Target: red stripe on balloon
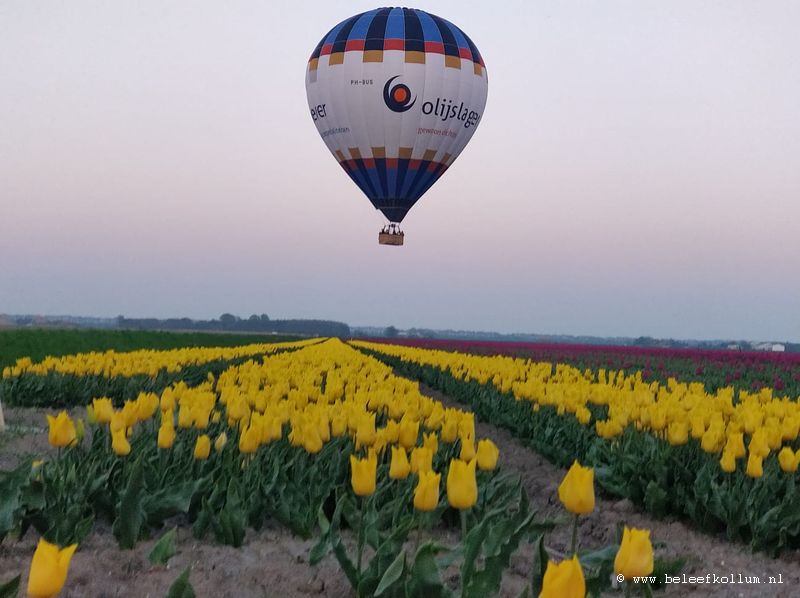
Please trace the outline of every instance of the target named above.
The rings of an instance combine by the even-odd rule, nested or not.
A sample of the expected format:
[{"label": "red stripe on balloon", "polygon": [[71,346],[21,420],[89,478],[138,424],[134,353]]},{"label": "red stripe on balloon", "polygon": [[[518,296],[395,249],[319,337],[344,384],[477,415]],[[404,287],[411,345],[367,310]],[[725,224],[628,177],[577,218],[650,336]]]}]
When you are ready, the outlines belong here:
[{"label": "red stripe on balloon", "polygon": [[353,40],[349,40],[346,42],[345,51],[363,51],[365,44],[365,40],[359,40],[355,39]]},{"label": "red stripe on balloon", "polygon": [[384,39],[384,50],[405,50],[405,39]]}]

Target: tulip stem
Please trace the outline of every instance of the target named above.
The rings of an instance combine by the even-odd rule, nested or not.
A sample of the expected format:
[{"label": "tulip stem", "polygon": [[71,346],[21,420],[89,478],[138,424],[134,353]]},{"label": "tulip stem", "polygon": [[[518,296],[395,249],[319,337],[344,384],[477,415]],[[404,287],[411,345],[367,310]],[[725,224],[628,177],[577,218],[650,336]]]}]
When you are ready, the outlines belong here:
[{"label": "tulip stem", "polygon": [[360,504],[361,510],[359,523],[357,555],[357,571],[359,583],[361,579],[362,563],[363,550],[366,530],[365,520],[366,506],[367,497],[360,497]]},{"label": "tulip stem", "polygon": [[575,514],[573,523],[571,544],[571,548],[570,550],[571,554],[576,554],[577,544],[578,525],[579,515]]},{"label": "tulip stem", "polygon": [[468,530],[467,523],[467,510],[460,510],[461,529],[462,535],[462,541],[466,540]]},{"label": "tulip stem", "polygon": [[625,587],[625,597],[628,598],[631,596],[631,582],[626,582]]},{"label": "tulip stem", "polygon": [[414,555],[417,551],[421,542],[422,529],[423,525],[423,519],[424,515],[420,514],[417,517],[417,525],[415,542],[414,549]]}]

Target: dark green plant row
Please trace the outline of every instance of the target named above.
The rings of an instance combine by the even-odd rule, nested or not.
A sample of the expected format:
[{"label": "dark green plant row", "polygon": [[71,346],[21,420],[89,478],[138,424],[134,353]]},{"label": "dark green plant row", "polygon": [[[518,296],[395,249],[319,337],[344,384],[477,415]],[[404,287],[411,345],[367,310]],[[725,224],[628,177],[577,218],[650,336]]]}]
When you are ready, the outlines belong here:
[{"label": "dark green plant row", "polygon": [[0,330],[0,368],[14,364],[18,358],[29,357],[35,362],[49,356],[60,356],[83,352],[115,350],[119,352],[143,349],[155,349],[164,350],[191,347],[228,347],[259,343],[272,343],[299,340],[300,337],[288,335],[213,333],[191,332],[183,333],[154,331],[85,329],[14,329],[12,330]]},{"label": "dark green plant row", "polygon": [[[395,369],[396,373],[419,381],[471,408],[478,418],[511,431],[520,443],[535,450],[557,465],[567,467],[576,459],[595,468],[596,482],[611,495],[628,498],[656,516],[670,514],[685,518],[704,531],[725,533],[729,540],[749,543],[753,549],[776,555],[784,549],[800,547],[800,494],[795,475],[782,472],[774,453],[764,460],[764,475],[756,480],[744,474],[745,460],[739,460],[737,469],[732,475],[721,471],[717,455],[705,454],[696,440],[690,439],[687,445],[673,447],[663,440],[629,426],[617,440],[609,441],[597,436],[593,423],[584,427],[571,415],[558,415],[555,408],[546,406],[534,411],[528,401],[518,401],[509,393],[502,393],[492,385],[458,379],[449,372],[431,366],[412,363],[377,352],[360,349]],[[594,410],[592,419],[604,416],[600,410]]]}]

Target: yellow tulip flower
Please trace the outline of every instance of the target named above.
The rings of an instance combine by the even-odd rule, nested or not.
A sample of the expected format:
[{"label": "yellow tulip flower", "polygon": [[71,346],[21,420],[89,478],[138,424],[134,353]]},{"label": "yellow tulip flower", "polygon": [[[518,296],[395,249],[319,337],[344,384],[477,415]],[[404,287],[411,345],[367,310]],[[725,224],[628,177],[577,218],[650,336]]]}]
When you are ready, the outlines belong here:
[{"label": "yellow tulip flower", "polygon": [[593,469],[588,467],[581,466],[576,460],[570,468],[561,483],[558,489],[559,498],[566,509],[573,514],[586,514],[590,513],[594,510],[595,500],[593,482]]},{"label": "yellow tulip flower", "polygon": [[736,469],[736,458],[734,453],[725,449],[722,454],[720,461],[720,466],[723,471],[727,473],[733,473]]},{"label": "yellow tulip flower", "polygon": [[162,424],[159,428],[157,443],[157,446],[161,449],[169,449],[173,446],[176,436],[176,432],[170,420],[162,420]]},{"label": "yellow tulip flower", "polygon": [[215,450],[218,452],[222,451],[227,443],[227,436],[224,431],[219,434],[215,440],[214,445]]},{"label": "yellow tulip flower", "polygon": [[376,484],[376,476],[377,458],[374,452],[370,452],[368,457],[361,459],[356,458],[354,455],[350,454],[351,472],[351,483],[354,493],[358,496],[362,497],[371,495],[375,492]]},{"label": "yellow tulip flower", "polygon": [[112,433],[112,449],[117,456],[127,456],[131,451],[131,447],[127,437],[126,429],[121,429]]},{"label": "yellow tulip flower", "polygon": [[209,436],[204,434],[197,438],[194,450],[194,458],[197,460],[204,460],[209,457],[211,444]]},{"label": "yellow tulip flower", "polygon": [[449,504],[456,509],[463,510],[471,508],[477,501],[478,490],[475,472],[476,464],[476,459],[467,463],[458,459],[452,459],[449,467],[447,479],[447,494]]},{"label": "yellow tulip flower", "polygon": [[499,455],[499,448],[489,439],[483,439],[478,442],[477,453],[477,460],[478,468],[484,471],[491,471],[495,469]]},{"label": "yellow tulip flower", "polygon": [[476,452],[474,440],[473,436],[469,436],[461,435],[461,444],[460,459],[463,461],[468,462],[476,457]]},{"label": "yellow tulip flower", "polygon": [[74,544],[62,549],[55,545],[47,542],[44,538],[40,538],[31,562],[27,591],[29,598],[52,598],[58,595],[65,584],[71,559],[78,545]]},{"label": "yellow tulip flower", "polygon": [[763,474],[763,457],[751,452],[749,456],[747,465],[746,470],[746,474],[753,478],[760,478]]},{"label": "yellow tulip flower", "polygon": [[402,447],[392,447],[392,456],[389,474],[390,479],[395,480],[399,480],[406,479],[411,470],[410,464],[407,457],[406,450]]},{"label": "yellow tulip flower", "polygon": [[624,577],[628,580],[638,576],[647,576],[651,574],[654,567],[653,550],[650,538],[650,530],[642,530],[625,526],[622,541],[614,562],[615,573]]},{"label": "yellow tulip flower", "polygon": [[670,424],[668,428],[668,443],[673,446],[678,446],[686,444],[688,442],[689,430],[689,425],[687,421],[675,421]]},{"label": "yellow tulip flower", "polygon": [[428,471],[432,470],[432,459],[433,455],[430,449],[425,447],[416,447],[411,451],[410,464],[411,472],[416,474],[422,471]]},{"label": "yellow tulip flower", "polygon": [[426,512],[433,511],[439,503],[439,487],[441,478],[441,474],[430,471],[424,471],[419,473],[419,480],[414,492],[414,498],[413,503],[416,510]]},{"label": "yellow tulip flower", "polygon": [[375,427],[375,413],[368,414],[364,413],[359,417],[356,432],[356,448],[367,447],[372,446],[376,440],[377,434]]},{"label": "yellow tulip flower", "polygon": [[458,422],[453,416],[448,416],[443,423],[440,435],[441,442],[454,443],[458,436]]},{"label": "yellow tulip flower", "polygon": [[784,447],[778,454],[778,460],[783,471],[787,473],[794,473],[798,468],[798,462],[792,449],[788,447]]},{"label": "yellow tulip flower", "polygon": [[48,436],[48,440],[51,445],[55,447],[62,448],[70,446],[77,442],[77,435],[74,423],[65,411],[61,411],[56,417],[47,414],[47,419],[49,427]]},{"label": "yellow tulip flower", "polygon": [[416,445],[419,432],[419,422],[411,419],[407,417],[403,417],[399,425],[398,443],[407,450]]},{"label": "yellow tulip flower", "polygon": [[111,399],[104,397],[92,400],[92,405],[94,416],[97,422],[103,424],[112,422],[110,421],[114,413],[114,408]]},{"label": "yellow tulip flower", "polygon": [[725,450],[731,452],[736,459],[742,458],[746,455],[746,451],[742,433],[738,432],[728,434]]},{"label": "yellow tulip flower", "polygon": [[239,452],[243,454],[250,454],[255,453],[259,446],[260,436],[261,436],[259,428],[251,423],[252,424],[241,430],[239,440]]},{"label": "yellow tulip flower", "polygon": [[429,433],[425,433],[423,441],[423,447],[430,449],[432,454],[435,455],[438,451],[438,435],[434,432]]},{"label": "yellow tulip flower", "polygon": [[586,590],[583,571],[577,556],[572,558],[563,560],[558,564],[548,561],[539,598],[584,598]]}]

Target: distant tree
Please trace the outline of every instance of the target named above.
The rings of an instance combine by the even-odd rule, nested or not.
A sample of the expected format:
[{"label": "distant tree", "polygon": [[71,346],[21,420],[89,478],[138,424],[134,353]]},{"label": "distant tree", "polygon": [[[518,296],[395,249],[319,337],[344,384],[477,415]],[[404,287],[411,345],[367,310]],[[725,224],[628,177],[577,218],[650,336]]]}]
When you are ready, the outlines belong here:
[{"label": "distant tree", "polygon": [[253,314],[247,319],[251,322],[259,322],[260,320],[260,319],[259,315],[255,314]]},{"label": "distant tree", "polygon": [[239,319],[238,317],[232,314],[228,313],[223,313],[219,319],[221,323],[223,328],[227,329],[235,325],[235,324]]},{"label": "distant tree", "polygon": [[394,338],[398,336],[398,329],[392,325],[392,326],[387,327],[384,331],[384,337],[390,338]]},{"label": "distant tree", "polygon": [[267,322],[271,320],[270,319],[269,317],[266,313],[262,313],[260,317],[261,321]]}]

